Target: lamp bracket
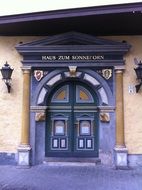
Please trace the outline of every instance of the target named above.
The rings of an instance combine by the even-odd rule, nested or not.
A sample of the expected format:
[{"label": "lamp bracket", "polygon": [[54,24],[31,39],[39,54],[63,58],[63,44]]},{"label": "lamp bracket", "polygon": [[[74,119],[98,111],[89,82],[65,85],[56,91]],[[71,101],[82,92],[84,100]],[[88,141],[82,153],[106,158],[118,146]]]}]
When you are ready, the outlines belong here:
[{"label": "lamp bracket", "polygon": [[142,84],[142,82],[134,87],[136,87],[136,93],[138,93],[138,91],[139,91]]},{"label": "lamp bracket", "polygon": [[6,85],[8,90],[8,93],[10,93],[11,88],[11,84],[9,82],[5,82]]},{"label": "lamp bracket", "polygon": [[2,75],[2,79],[6,85],[8,90],[8,93],[10,93],[11,87],[11,76],[14,69],[10,67],[10,66],[7,62],[6,60],[6,62],[2,68],[0,70]]}]

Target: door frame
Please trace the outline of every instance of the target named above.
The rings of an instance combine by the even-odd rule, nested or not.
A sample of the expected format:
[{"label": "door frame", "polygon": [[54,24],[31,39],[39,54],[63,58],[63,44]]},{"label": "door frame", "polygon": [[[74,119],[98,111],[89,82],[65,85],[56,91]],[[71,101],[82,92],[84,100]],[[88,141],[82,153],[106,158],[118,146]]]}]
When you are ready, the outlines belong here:
[{"label": "door frame", "polygon": [[[63,68],[59,69],[56,68],[56,69],[50,72],[38,83],[36,81],[36,85],[32,85],[32,90],[35,94],[31,93],[30,119],[30,126],[31,124],[30,133],[31,133],[30,140],[31,145],[32,149],[32,163],[35,164],[41,163],[44,161],[45,157],[45,134],[46,120],[46,116],[48,108],[46,105],[47,100],[52,89],[57,85],[62,82],[64,82],[68,80],[76,80],[85,82],[88,85],[94,89],[99,99],[99,104],[98,106],[93,108],[94,109],[99,110],[99,116],[101,112],[102,113],[107,113],[111,116],[111,120],[106,124],[101,122],[100,118],[99,121],[99,127],[100,125],[99,134],[99,156],[98,154],[99,158],[101,155],[100,150],[109,152],[114,149],[115,141],[115,127],[111,127],[111,126],[115,126],[115,97],[113,91],[114,93],[115,85],[112,90],[110,86],[111,86],[113,79],[114,81],[114,76],[112,75],[112,80],[110,84],[109,85],[109,81],[106,81],[99,73],[94,70],[82,68],[78,68],[77,72],[77,76],[75,78],[71,78],[68,74],[69,73],[67,68]],[[106,134],[111,134],[111,137],[109,143],[107,142],[107,138]],[[107,97],[108,103],[108,104],[104,106],[103,103],[106,99]],[[50,81],[53,80],[54,78],[54,82],[53,85],[49,86]],[[32,83],[34,84],[35,79],[32,76]],[[60,78],[58,76],[61,78],[57,81],[56,78]],[[112,69],[112,74],[113,74],[114,71]],[[105,158],[104,155],[101,159]],[[96,81],[93,84],[92,81]],[[100,68],[100,72],[101,70],[103,68]]]}]

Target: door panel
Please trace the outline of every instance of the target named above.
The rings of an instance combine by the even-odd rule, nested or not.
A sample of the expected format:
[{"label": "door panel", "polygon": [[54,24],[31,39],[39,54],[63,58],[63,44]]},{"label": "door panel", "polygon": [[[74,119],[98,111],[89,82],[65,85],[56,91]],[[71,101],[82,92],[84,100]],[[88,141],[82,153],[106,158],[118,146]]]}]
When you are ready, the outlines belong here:
[{"label": "door panel", "polygon": [[98,114],[96,110],[97,100],[95,93],[91,90],[88,86],[78,82],[68,82],[65,84],[57,87],[50,99],[49,104],[49,109],[47,115],[46,141],[46,156],[56,156],[87,157],[92,157],[98,156]]},{"label": "door panel", "polygon": [[48,117],[48,121],[49,121],[47,128],[47,134],[46,143],[47,147],[46,151],[48,155],[52,155],[53,157],[56,153],[67,152],[71,152],[70,140],[71,136],[71,132],[69,128],[70,124],[71,113],[70,112],[64,113],[59,112],[61,113],[56,112],[54,113],[55,110],[50,110]]},{"label": "door panel", "polygon": [[87,114],[85,113],[78,112],[73,115],[75,115],[74,120],[75,118],[75,124],[74,137],[75,137],[74,141],[76,141],[76,143],[74,149],[75,152],[82,156],[97,156],[97,151],[98,147],[97,140],[98,142],[97,136],[97,132],[95,127],[95,123],[97,124],[97,122],[95,122],[95,115],[96,114],[98,113],[94,113],[87,112]]},{"label": "door panel", "polygon": [[68,142],[67,128],[67,126],[68,128],[66,120],[62,119],[58,118],[60,119],[56,119],[52,121],[53,125],[52,123],[52,128],[53,132],[51,133],[53,133],[51,137],[52,145],[53,146],[51,146],[53,150],[57,149],[61,150],[64,149],[68,149],[68,145],[67,141]]}]

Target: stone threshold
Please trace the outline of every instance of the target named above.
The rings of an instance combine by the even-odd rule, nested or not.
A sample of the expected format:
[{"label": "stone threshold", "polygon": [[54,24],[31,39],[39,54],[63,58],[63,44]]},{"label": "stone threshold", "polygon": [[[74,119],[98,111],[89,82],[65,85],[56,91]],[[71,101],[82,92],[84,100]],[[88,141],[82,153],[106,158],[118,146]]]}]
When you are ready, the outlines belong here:
[{"label": "stone threshold", "polygon": [[70,157],[72,158],[58,157],[46,157],[43,162],[43,164],[47,164],[49,166],[95,166],[101,163],[101,160],[98,158],[78,158]]}]

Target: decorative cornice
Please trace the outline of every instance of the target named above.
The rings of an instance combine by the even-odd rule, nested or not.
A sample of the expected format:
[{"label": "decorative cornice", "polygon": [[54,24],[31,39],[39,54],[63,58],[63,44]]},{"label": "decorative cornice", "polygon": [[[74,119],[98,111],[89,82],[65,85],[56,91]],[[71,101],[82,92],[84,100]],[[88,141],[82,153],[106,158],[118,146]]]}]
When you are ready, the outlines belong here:
[{"label": "decorative cornice", "polygon": [[98,109],[99,111],[104,113],[104,112],[108,113],[106,112],[114,112],[116,108],[115,106],[98,106]]},{"label": "decorative cornice", "polygon": [[125,65],[121,65],[123,66],[115,66],[114,69],[116,73],[120,73],[124,72],[125,68]]},{"label": "decorative cornice", "polygon": [[85,52],[83,51],[90,52],[104,52],[104,53],[109,51],[110,52],[117,52],[122,53],[126,52],[130,49],[130,45],[126,44],[104,44],[103,46],[99,45],[60,45],[56,44],[58,45],[50,45],[44,46],[40,45],[34,46],[16,46],[17,51],[24,55],[25,54],[31,53],[35,53],[40,52],[40,53],[45,52],[51,53],[52,52],[68,52],[72,53],[77,52]]},{"label": "decorative cornice", "polygon": [[24,73],[30,73],[31,69],[31,66],[25,65],[27,66],[22,66],[21,69]]},{"label": "decorative cornice", "polygon": [[[21,63],[29,65],[36,66],[36,64],[40,64],[40,67],[44,62],[44,66],[48,64],[52,64],[52,66],[56,66],[54,64],[62,63],[59,65],[61,66],[64,64],[68,64],[65,66],[77,66],[71,63],[79,63],[83,65],[81,66],[87,65],[88,67],[88,63],[93,63],[90,65],[95,66],[106,66],[124,65],[125,63],[123,59],[124,54],[129,50],[131,46],[127,43],[124,43],[110,40],[96,37],[94,36],[82,33],[74,32],[66,32],[68,33],[63,33],[58,35],[54,35],[41,40],[34,41],[29,43],[26,43],[21,45],[17,45],[16,48],[20,54],[24,55],[24,59]],[[65,57],[69,57],[67,59],[63,58]],[[66,45],[69,43],[71,45]],[[84,56],[87,55],[86,57]],[[91,58],[94,57],[96,58]]]},{"label": "decorative cornice", "polygon": [[103,66],[107,67],[108,65],[108,67],[118,65],[124,65],[124,61],[122,60],[99,60],[95,61],[95,62],[91,60],[92,61],[53,61],[55,62],[51,61],[46,61],[44,62],[40,60],[26,60],[22,61],[23,65],[29,65],[29,64],[33,67],[39,67],[40,64],[40,67],[44,67],[43,68],[48,66],[49,67],[57,67],[64,68],[70,66],[74,66],[72,65],[85,68],[97,66],[100,67],[98,66]]},{"label": "decorative cornice", "polygon": [[30,111],[33,112],[42,112],[42,113],[46,111],[47,107],[48,106],[30,106]]}]

